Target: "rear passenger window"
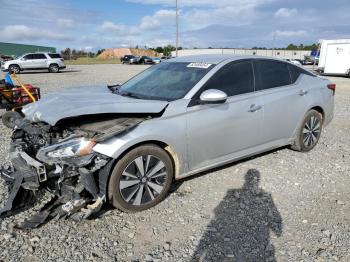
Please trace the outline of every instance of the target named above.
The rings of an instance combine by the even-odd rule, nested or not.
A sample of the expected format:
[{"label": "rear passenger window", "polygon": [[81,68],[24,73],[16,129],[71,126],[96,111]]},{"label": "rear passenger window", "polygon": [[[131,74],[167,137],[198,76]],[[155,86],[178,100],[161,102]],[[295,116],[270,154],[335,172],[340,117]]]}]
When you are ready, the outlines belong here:
[{"label": "rear passenger window", "polygon": [[217,89],[225,92],[228,96],[232,96],[247,93],[254,91],[254,79],[253,74],[252,63],[248,61],[241,62],[234,62],[225,66],[216,73],[206,84],[204,88],[205,90],[212,89]]},{"label": "rear passenger window", "polygon": [[287,63],[275,61],[261,60],[255,61],[256,69],[257,82],[259,90],[263,90],[282,86],[291,85],[291,78],[289,72]]},{"label": "rear passenger window", "polygon": [[33,59],[46,59],[46,56],[43,54],[33,54]]}]

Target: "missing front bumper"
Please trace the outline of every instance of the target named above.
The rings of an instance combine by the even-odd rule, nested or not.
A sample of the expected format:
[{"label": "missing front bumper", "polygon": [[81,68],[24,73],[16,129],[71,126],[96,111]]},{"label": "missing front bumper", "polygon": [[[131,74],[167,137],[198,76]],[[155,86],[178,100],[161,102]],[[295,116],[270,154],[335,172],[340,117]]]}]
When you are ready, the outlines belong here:
[{"label": "missing front bumper", "polygon": [[38,213],[28,219],[23,223],[17,226],[27,229],[35,228],[55,217],[60,218],[72,217],[76,220],[86,219],[100,211],[103,205],[106,201],[106,191],[108,178],[113,161],[100,156],[94,156],[89,164],[85,167],[75,168],[77,167],[62,166],[61,168],[49,169],[44,165],[24,152],[17,151],[10,154],[12,167],[7,169],[3,168],[0,171],[0,176],[7,182],[9,189],[9,196],[4,206],[0,211],[0,217],[7,217],[17,214],[34,206],[38,201],[44,191],[49,191],[52,195],[50,201],[43,206]]}]

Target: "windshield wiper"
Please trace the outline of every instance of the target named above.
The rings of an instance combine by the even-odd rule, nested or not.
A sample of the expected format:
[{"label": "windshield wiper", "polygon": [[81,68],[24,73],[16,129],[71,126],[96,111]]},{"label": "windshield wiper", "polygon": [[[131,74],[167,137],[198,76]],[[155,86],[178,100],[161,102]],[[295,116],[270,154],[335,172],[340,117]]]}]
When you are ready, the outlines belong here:
[{"label": "windshield wiper", "polygon": [[129,97],[137,99],[143,99],[143,98],[133,93],[124,91],[120,92],[120,90],[117,94],[121,95],[122,96]]}]

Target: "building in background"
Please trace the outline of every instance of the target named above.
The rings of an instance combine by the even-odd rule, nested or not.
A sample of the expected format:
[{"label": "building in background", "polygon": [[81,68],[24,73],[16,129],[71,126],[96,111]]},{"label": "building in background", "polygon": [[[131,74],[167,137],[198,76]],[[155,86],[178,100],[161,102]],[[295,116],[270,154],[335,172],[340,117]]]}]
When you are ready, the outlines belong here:
[{"label": "building in background", "polygon": [[33,45],[20,44],[0,42],[0,55],[7,56],[11,56],[15,57],[21,55],[25,53],[42,52],[50,52],[55,53],[57,48],[53,47],[49,47]]},{"label": "building in background", "polygon": [[[179,49],[178,56],[198,55],[207,54],[220,54],[243,55],[252,55],[272,57],[276,57],[282,59],[299,59],[304,60],[306,56],[310,56],[311,51],[297,50],[285,50],[263,49],[185,49],[180,51]],[[172,52],[172,56],[176,56],[175,51]]]}]

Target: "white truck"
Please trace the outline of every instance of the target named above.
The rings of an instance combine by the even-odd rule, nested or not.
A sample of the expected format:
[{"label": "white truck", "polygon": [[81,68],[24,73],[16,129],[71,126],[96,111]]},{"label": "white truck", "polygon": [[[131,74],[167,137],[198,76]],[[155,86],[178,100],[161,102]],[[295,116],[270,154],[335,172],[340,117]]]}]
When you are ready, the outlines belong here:
[{"label": "white truck", "polygon": [[318,71],[322,72],[327,75],[342,75],[350,77],[350,39],[342,39],[338,40],[321,40],[320,57],[318,67]]}]

